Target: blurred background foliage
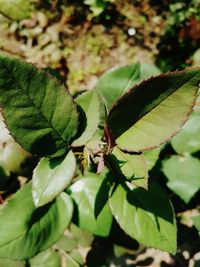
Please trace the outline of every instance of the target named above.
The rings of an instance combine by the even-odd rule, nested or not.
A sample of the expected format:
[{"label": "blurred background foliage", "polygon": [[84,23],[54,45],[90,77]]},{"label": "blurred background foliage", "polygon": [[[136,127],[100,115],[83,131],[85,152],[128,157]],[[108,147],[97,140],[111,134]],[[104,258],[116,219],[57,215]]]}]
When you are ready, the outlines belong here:
[{"label": "blurred background foliage", "polygon": [[49,66],[58,69],[67,81],[69,87],[72,92],[93,86],[98,76],[108,69],[115,66],[132,63],[136,61],[148,63],[155,62],[164,71],[172,70],[190,65],[198,65],[200,54],[198,45],[200,38],[200,4],[198,0],[187,1],[175,0],[155,1],[151,0],[139,1],[105,0],[47,1],[34,0],[30,1],[15,0],[15,8],[9,8],[10,1],[0,0],[0,10],[4,16],[0,15],[0,47],[2,51],[25,58],[43,68]]},{"label": "blurred background foliage", "polygon": [[[200,67],[200,0],[194,0],[146,0],[142,1],[136,0],[33,0],[29,1],[17,0],[8,1],[0,0],[0,53],[6,54],[26,60],[58,76],[66,85],[73,95],[83,90],[92,88],[101,74],[111,68],[136,62],[154,64],[163,72],[181,69],[187,67]],[[39,254],[28,262],[28,266],[38,266],[45,259],[52,263],[53,267],[66,266],[89,266],[93,267],[114,266],[161,266],[200,267],[200,244],[199,237],[192,218],[200,213],[200,100],[198,99],[195,106],[195,110],[181,132],[166,145],[145,154],[149,167],[150,178],[157,179],[165,188],[174,205],[178,223],[178,251],[175,257],[152,249],[148,249],[125,236],[114,222],[110,237],[106,238],[94,237],[89,233],[73,225],[52,249]],[[10,137],[1,116],[0,121],[0,203],[6,200],[31,177],[33,168],[37,165],[38,159],[30,155],[19,147]],[[0,266],[25,266],[25,263],[4,262],[0,260]],[[61,256],[62,261],[58,256],[58,251]]]}]

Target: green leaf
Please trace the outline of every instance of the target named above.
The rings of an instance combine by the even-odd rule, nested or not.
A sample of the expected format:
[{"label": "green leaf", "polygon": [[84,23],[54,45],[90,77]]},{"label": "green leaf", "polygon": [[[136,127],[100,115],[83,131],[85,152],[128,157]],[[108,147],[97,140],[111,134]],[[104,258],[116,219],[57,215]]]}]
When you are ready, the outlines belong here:
[{"label": "green leaf", "polygon": [[0,266],[3,267],[26,267],[25,262],[19,261],[14,261],[7,259],[0,259]]},{"label": "green leaf", "polygon": [[20,260],[32,257],[40,251],[45,250],[57,241],[63,233],[66,228],[69,224],[71,220],[73,209],[72,201],[66,193],[63,193],[53,202],[35,210],[35,209],[31,194],[31,182],[17,192],[9,202],[0,209],[0,258],[7,258],[15,260]]},{"label": "green leaf", "polygon": [[5,121],[11,133],[18,143],[31,153],[43,156],[48,155],[60,156],[67,150],[70,140],[74,137],[77,132],[78,124],[78,116],[75,103],[67,91],[66,88],[53,78],[48,75],[43,71],[40,71],[30,64],[25,63],[19,60],[0,56],[0,104]]},{"label": "green leaf", "polygon": [[21,20],[28,17],[32,8],[32,3],[30,3],[34,1],[13,0],[0,0],[0,13],[14,20]]},{"label": "green leaf", "polygon": [[160,74],[161,72],[162,71],[155,66],[156,65],[144,63],[140,63],[140,75],[138,79],[137,83],[145,79],[147,79],[151,77],[152,76],[156,76]]},{"label": "green leaf", "polygon": [[35,206],[38,207],[45,205],[51,201],[69,185],[71,181],[74,176],[76,168],[76,160],[74,155],[72,151],[69,151],[67,155],[63,157],[55,158],[42,158],[41,160],[35,169],[33,173],[32,186],[32,193]]},{"label": "green leaf", "polygon": [[75,240],[72,238],[68,236],[64,235],[58,240],[57,244],[56,242],[56,247],[58,247],[58,248],[63,250],[67,252],[69,252],[77,247],[77,243],[76,240]]},{"label": "green leaf", "polygon": [[159,158],[160,150],[161,152],[161,147],[159,147],[148,151],[144,151],[143,156],[144,154],[145,161],[148,167],[148,170],[151,170],[154,166]]},{"label": "green leaf", "polygon": [[186,203],[188,203],[195,194],[200,188],[200,160],[189,155],[183,156],[183,157],[175,155],[163,163],[163,167],[162,169],[168,180],[167,186],[174,192]]},{"label": "green leaf", "polygon": [[84,114],[84,118],[83,116],[81,123],[82,122],[81,128],[84,128],[80,131],[81,135],[72,143],[72,146],[81,146],[85,145],[88,141],[90,141],[95,134],[97,130],[100,119],[100,106],[99,102],[98,97],[95,91],[94,90],[92,91],[88,91],[76,98],[75,102],[79,105],[82,110]]},{"label": "green leaf", "polygon": [[111,163],[112,163],[114,167],[120,175],[121,174],[128,180],[134,184],[134,185],[144,187],[142,188],[147,188],[148,186],[148,172],[146,163],[142,154],[131,154],[122,152],[121,150],[116,147],[115,147],[112,152],[110,156]]},{"label": "green leaf", "polygon": [[197,229],[199,233],[200,236],[200,215],[199,215],[197,216],[192,217],[192,219],[194,223],[194,224]]},{"label": "green leaf", "polygon": [[97,92],[101,95],[105,105],[107,112],[109,111],[115,101],[129,89],[134,85],[135,85],[135,80],[139,77],[140,69],[140,65],[138,64],[133,64],[131,65],[113,69],[111,71],[107,72],[100,77],[97,83],[95,88]]},{"label": "green leaf", "polygon": [[182,130],[176,136],[172,138],[171,143],[174,149],[177,153],[182,154],[186,152],[191,153],[198,152],[196,151],[200,150],[200,112],[195,111],[193,111],[190,118],[184,126]]},{"label": "green leaf", "polygon": [[97,218],[95,215],[97,210],[104,200],[104,198],[107,193],[106,191],[101,192],[103,195],[100,194],[101,188],[103,186],[104,178],[103,176],[92,173],[88,173],[85,177],[81,179],[74,183],[71,187],[71,195],[75,202],[77,206],[78,217],[76,222],[80,228],[87,230],[96,235],[103,236],[108,236],[111,227],[112,221],[112,215],[109,207],[107,201],[104,206],[99,213]]},{"label": "green leaf", "polygon": [[114,216],[117,221],[122,229],[129,235],[133,238],[142,243],[149,246],[175,254],[176,250],[176,229],[175,216],[171,205],[164,191],[156,184],[153,183],[149,185],[149,190],[147,191],[141,188],[134,189],[132,191],[120,185],[117,186],[110,199],[110,205]]},{"label": "green leaf", "polygon": [[200,110],[200,92],[198,92],[198,94],[194,108],[194,111],[198,112],[199,114]]},{"label": "green leaf", "polygon": [[78,249],[75,249],[68,254],[78,263],[82,266],[84,265],[84,261],[83,257]]},{"label": "green leaf", "polygon": [[154,65],[134,63],[134,64],[117,68],[115,68],[104,74],[100,77],[97,83],[95,88],[96,90],[101,96],[105,105],[107,112],[111,109],[112,106],[119,97],[123,95],[126,91],[144,79],[148,78],[153,75],[157,75],[161,73],[160,72]]},{"label": "green leaf", "polygon": [[189,71],[184,71],[161,75],[150,79],[141,83],[130,90],[120,99],[117,102],[108,115],[105,127],[106,136],[110,146],[116,143],[122,150],[134,152],[139,152],[152,149],[158,146],[168,140],[179,131],[181,127],[186,121],[191,111],[195,101],[200,77],[200,70],[187,70]]},{"label": "green leaf", "polygon": [[72,222],[70,225],[70,232],[73,236],[76,241],[77,239],[78,245],[79,243],[79,246],[83,247],[87,247],[91,246],[94,239],[94,237],[89,231],[82,229],[81,229],[74,224]]},{"label": "green leaf", "polygon": [[34,258],[30,259],[29,264],[30,262],[30,267],[60,267],[61,265],[61,259],[60,255],[56,252],[49,249],[49,250],[44,251],[35,256]]},{"label": "green leaf", "polygon": [[66,259],[66,267],[80,267],[80,265],[74,260],[72,256],[66,253],[64,255]]}]

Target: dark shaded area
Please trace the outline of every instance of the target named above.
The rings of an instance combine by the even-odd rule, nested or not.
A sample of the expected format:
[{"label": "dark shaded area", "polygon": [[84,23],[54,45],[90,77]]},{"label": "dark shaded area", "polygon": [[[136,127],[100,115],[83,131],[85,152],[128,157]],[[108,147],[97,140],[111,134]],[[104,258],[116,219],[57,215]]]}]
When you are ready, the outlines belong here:
[{"label": "dark shaded area", "polygon": [[36,209],[33,213],[31,217],[29,222],[28,223],[28,229],[32,229],[31,228],[34,224],[38,222],[45,216],[46,216],[46,215],[53,205],[53,203],[49,203],[45,205]]},{"label": "dark shaded area", "polygon": [[187,67],[191,65],[191,61],[189,60],[199,46],[198,43],[192,43],[191,40],[185,40],[184,42],[178,39],[177,34],[178,29],[173,33],[175,34],[167,34],[161,38],[161,42],[158,46],[159,52],[159,54],[156,60],[156,63],[161,70],[165,72],[179,70]]},{"label": "dark shaded area", "polygon": [[168,14],[167,21],[163,35],[161,37],[158,47],[159,52],[156,61],[157,65],[164,71],[170,71],[184,68],[190,66],[193,62],[192,57],[195,51],[199,48],[200,34],[200,21],[199,12],[200,6],[198,1],[185,1],[178,0],[174,1],[168,1],[170,5],[168,7]]},{"label": "dark shaded area", "polygon": [[113,182],[113,180],[109,172],[106,177],[103,181],[98,192],[96,196],[95,203],[94,212],[95,218],[98,218],[99,215],[106,204],[107,203],[108,203],[110,192]]},{"label": "dark shaded area", "polygon": [[61,75],[59,71],[49,67],[48,67],[44,69],[45,71],[53,77],[54,77],[63,84],[65,84],[65,78]]},{"label": "dark shaded area", "polygon": [[79,224],[79,213],[78,206],[74,200],[72,199],[74,207],[73,213],[72,220],[73,223],[78,226]]},{"label": "dark shaded area", "polygon": [[50,155],[54,155],[52,154],[59,156],[64,153],[67,148],[67,143],[65,147],[64,147],[63,143],[62,145],[58,145],[56,142],[55,138],[52,133],[49,133],[45,134],[33,142],[29,150],[34,155],[43,156]]},{"label": "dark shaded area", "polygon": [[[18,178],[17,180],[17,175],[12,173],[11,174],[10,176],[6,178],[6,182],[5,180],[3,180],[4,184],[3,185],[0,189],[0,191],[3,191],[1,195],[0,204],[3,204],[4,199],[5,199],[9,196],[13,194],[19,189],[20,185]],[[0,177],[1,183],[2,181],[2,177]]]},{"label": "dark shaded area", "polygon": [[[107,238],[96,237],[92,245],[92,248],[89,252],[86,259],[86,263],[88,267],[94,267],[110,266],[111,262],[115,264],[120,264],[120,266],[128,267],[129,266],[133,266],[132,264],[128,264],[126,263],[127,259],[132,259],[130,260],[136,259],[137,255],[137,251],[139,249],[139,245],[137,241],[134,240],[125,234],[120,228],[114,219],[111,231],[110,236]],[[119,255],[119,256],[116,254],[114,246],[118,246],[122,248],[124,251],[123,255]],[[135,251],[136,253],[132,255],[131,251]]]},{"label": "dark shaded area", "polygon": [[131,191],[127,189],[127,199],[130,204],[136,207],[138,207],[151,213],[155,216],[155,218],[159,217],[171,223],[173,223],[173,212],[170,206],[166,201],[165,194],[163,190],[159,185],[155,183],[150,181],[149,184],[148,191],[142,188],[137,188]]},{"label": "dark shaded area", "polygon": [[87,118],[85,113],[82,108],[78,105],[77,106],[76,105],[79,116],[79,121],[78,130],[76,136],[72,139],[74,140],[78,139],[84,132],[87,126]]}]

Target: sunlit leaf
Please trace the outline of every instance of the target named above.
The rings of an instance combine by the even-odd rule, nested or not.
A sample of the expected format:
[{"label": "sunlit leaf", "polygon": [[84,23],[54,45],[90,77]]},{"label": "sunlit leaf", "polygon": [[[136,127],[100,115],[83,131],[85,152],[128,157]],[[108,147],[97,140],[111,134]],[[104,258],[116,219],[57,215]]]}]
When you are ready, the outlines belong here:
[{"label": "sunlit leaf", "polygon": [[144,151],[143,155],[144,155],[145,160],[148,167],[148,170],[151,170],[154,166],[159,158],[160,150],[161,152],[161,147],[157,147],[159,148],[151,149],[153,150]]},{"label": "sunlit leaf", "polygon": [[80,266],[83,266],[84,262],[84,261],[83,257],[78,249],[73,249],[75,250],[72,250],[69,254],[76,262],[80,264]]},{"label": "sunlit leaf", "polygon": [[106,236],[109,234],[112,222],[112,215],[109,207],[107,201],[104,205],[97,216],[95,216],[97,210],[102,204],[107,196],[107,192],[105,191],[103,186],[104,178],[102,175],[98,175],[93,173],[88,173],[85,177],[81,179],[74,183],[71,187],[71,195],[75,202],[77,206],[77,217],[76,222],[79,227],[87,230],[91,232],[96,235],[102,236]]},{"label": "sunlit leaf", "polygon": [[154,184],[150,184],[148,191],[141,188],[134,189],[132,191],[121,185],[117,186],[110,199],[110,205],[114,216],[117,221],[122,229],[129,235],[133,238],[147,246],[149,246],[175,254],[176,250],[176,227],[175,218],[174,214],[173,209],[165,193],[160,186]]},{"label": "sunlit leaf", "polygon": [[167,184],[169,188],[179,196],[184,202],[188,203],[198,190],[200,190],[200,160],[189,155],[183,156],[178,156],[177,155],[170,157],[168,160],[164,161],[162,169],[168,180]]},{"label": "sunlit leaf", "polygon": [[111,110],[106,120],[105,129],[106,137],[111,147],[116,143],[122,150],[134,152],[138,152],[152,149],[167,141],[180,130],[182,126],[186,121],[191,111],[197,96],[198,87],[200,78],[200,70],[187,70],[189,71],[184,71],[165,74],[155,77],[143,82],[129,90],[124,96],[119,99]]},{"label": "sunlit leaf", "polygon": [[29,264],[30,262],[30,267],[60,267],[61,265],[61,259],[60,255],[56,252],[49,249],[49,250],[44,251],[35,256],[34,258],[30,259]]},{"label": "sunlit leaf", "polygon": [[171,140],[171,143],[176,152],[182,154],[186,152],[191,153],[198,152],[196,151],[200,150],[200,112],[199,112],[196,111],[191,114],[190,118],[184,126],[182,130]]},{"label": "sunlit leaf", "polygon": [[82,120],[81,122],[82,126],[80,130],[81,135],[71,144],[74,146],[82,146],[86,144],[93,137],[97,130],[100,119],[100,106],[99,102],[98,97],[95,91],[93,90],[94,91],[89,91],[83,94],[76,98],[75,102],[79,105],[83,112]]},{"label": "sunlit leaf", "polygon": [[0,266],[3,267],[26,267],[25,262],[23,261],[14,261],[7,259],[0,259]]},{"label": "sunlit leaf", "polygon": [[77,245],[78,242],[71,237],[64,235],[58,240],[57,244],[56,242],[56,247],[58,247],[58,248],[63,250],[67,252],[69,252],[77,247],[78,243]]},{"label": "sunlit leaf", "polygon": [[72,256],[66,253],[64,255],[66,259],[66,266],[69,267],[80,267],[79,263],[78,263],[74,260]]},{"label": "sunlit leaf", "polygon": [[107,72],[100,77],[97,83],[95,88],[96,90],[101,96],[106,108],[107,112],[111,109],[112,106],[119,97],[120,97],[127,91],[136,84],[140,82],[144,79],[146,79],[154,75],[156,75],[160,74],[160,71],[154,65],[146,64],[135,63],[130,65],[121,67],[115,68]]},{"label": "sunlit leaf", "polygon": [[148,184],[148,172],[146,163],[142,154],[133,154],[125,153],[116,147],[115,147],[112,152],[110,156],[110,159],[112,163],[114,168],[118,171],[120,178],[120,174],[124,176],[124,178],[133,183],[134,185],[144,187],[142,188],[147,188]]},{"label": "sunlit leaf", "polygon": [[31,194],[31,183],[26,185],[15,194],[11,200],[0,209],[0,258],[7,258],[15,260],[19,260],[32,257],[38,253],[38,252],[46,249],[56,242],[61,236],[71,220],[73,208],[72,202],[70,198],[66,193],[62,193],[55,201],[40,208],[35,209]]},{"label": "sunlit leaf", "polygon": [[87,247],[91,246],[92,243],[94,239],[94,237],[89,231],[82,229],[81,229],[73,223],[71,223],[70,226],[70,231],[72,234],[75,240],[77,240],[78,244],[83,247]]},{"label": "sunlit leaf", "polygon": [[34,154],[41,155],[49,155],[60,156],[67,150],[70,140],[74,137],[77,132],[78,126],[78,116],[75,104],[66,89],[66,88],[53,78],[47,75],[44,71],[40,71],[30,64],[25,63],[19,60],[0,56],[0,107],[1,105],[3,115],[9,130],[18,143],[22,145],[25,149]]},{"label": "sunlit leaf", "polygon": [[38,165],[35,169],[33,173],[32,186],[32,193],[34,202],[37,207],[42,206],[46,204],[51,201],[69,185],[75,173],[76,167],[76,160],[74,155],[72,151],[69,151],[67,155],[63,157],[55,158],[42,158]]}]

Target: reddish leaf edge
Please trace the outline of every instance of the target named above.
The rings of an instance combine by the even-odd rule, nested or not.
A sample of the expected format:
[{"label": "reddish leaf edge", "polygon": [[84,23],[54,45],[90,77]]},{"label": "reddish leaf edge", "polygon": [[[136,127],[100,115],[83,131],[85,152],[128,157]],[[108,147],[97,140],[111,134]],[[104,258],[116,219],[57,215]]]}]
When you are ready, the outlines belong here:
[{"label": "reddish leaf edge", "polygon": [[172,138],[179,132],[180,132],[183,126],[188,120],[190,115],[193,110],[194,106],[195,106],[198,95],[198,92],[200,88],[200,83],[199,83],[197,92],[194,94],[195,98],[189,109],[188,113],[184,116],[182,121],[179,127],[172,135],[169,136],[164,140],[157,144],[159,145],[145,147],[144,149],[140,150],[123,149],[118,145],[116,144],[116,140],[112,131],[108,126],[106,121],[112,111],[124,97],[126,97],[131,91],[135,89],[140,85],[142,85],[152,80],[157,77],[164,77],[169,75],[170,74],[179,74],[183,73],[187,71],[198,70],[200,71],[200,68],[196,67],[198,68],[188,68],[183,70],[179,70],[171,72],[162,73],[159,75],[153,76],[138,83],[128,90],[125,94],[118,98],[118,99],[112,106],[105,120],[104,127],[104,137],[107,142],[108,146],[108,153],[111,153],[112,149],[117,145],[117,146],[121,151],[129,153],[138,153],[151,150],[159,147]]}]

